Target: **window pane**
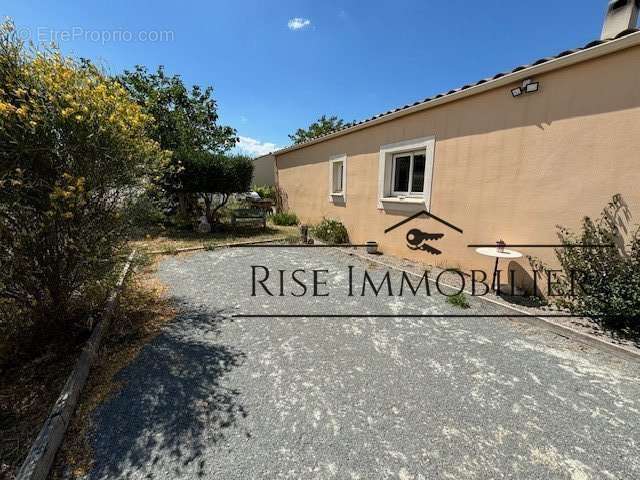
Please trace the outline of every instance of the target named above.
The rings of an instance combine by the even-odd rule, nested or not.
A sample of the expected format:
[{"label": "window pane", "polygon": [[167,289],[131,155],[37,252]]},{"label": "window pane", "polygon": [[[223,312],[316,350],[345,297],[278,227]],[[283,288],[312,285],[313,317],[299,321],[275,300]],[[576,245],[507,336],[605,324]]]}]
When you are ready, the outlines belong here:
[{"label": "window pane", "polygon": [[410,156],[403,156],[401,157],[395,157],[395,164],[393,190],[399,192],[409,192],[409,182],[410,160]]},{"label": "window pane", "polygon": [[416,193],[424,191],[424,179],[426,158],[424,154],[417,154],[413,157],[414,159],[412,177],[412,182],[411,191]]},{"label": "window pane", "polygon": [[343,170],[344,166],[342,162],[334,162],[333,165],[333,181],[332,185],[333,185],[332,193],[339,193],[343,191]]}]

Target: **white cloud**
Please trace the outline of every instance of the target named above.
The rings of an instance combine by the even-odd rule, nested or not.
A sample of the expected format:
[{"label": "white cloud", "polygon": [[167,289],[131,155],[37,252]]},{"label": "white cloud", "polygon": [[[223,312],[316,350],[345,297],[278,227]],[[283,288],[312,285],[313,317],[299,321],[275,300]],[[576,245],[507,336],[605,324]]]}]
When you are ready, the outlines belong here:
[{"label": "white cloud", "polygon": [[239,136],[239,142],[236,146],[236,149],[246,154],[253,156],[260,156],[265,155],[278,149],[277,145],[273,143],[267,142],[263,142],[249,137]]},{"label": "white cloud", "polygon": [[296,17],[289,20],[287,25],[289,29],[294,31],[302,29],[311,25],[311,21],[309,19]]}]

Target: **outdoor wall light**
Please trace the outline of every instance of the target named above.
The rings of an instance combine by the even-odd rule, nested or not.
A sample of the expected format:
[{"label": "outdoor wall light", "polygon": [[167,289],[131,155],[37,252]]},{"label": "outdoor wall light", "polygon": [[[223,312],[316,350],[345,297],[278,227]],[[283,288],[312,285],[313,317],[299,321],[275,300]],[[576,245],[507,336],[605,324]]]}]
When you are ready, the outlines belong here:
[{"label": "outdoor wall light", "polygon": [[524,93],[533,93],[539,91],[539,82],[535,82],[530,79],[523,80],[522,87],[517,87],[511,90],[511,93],[514,98],[521,96]]}]

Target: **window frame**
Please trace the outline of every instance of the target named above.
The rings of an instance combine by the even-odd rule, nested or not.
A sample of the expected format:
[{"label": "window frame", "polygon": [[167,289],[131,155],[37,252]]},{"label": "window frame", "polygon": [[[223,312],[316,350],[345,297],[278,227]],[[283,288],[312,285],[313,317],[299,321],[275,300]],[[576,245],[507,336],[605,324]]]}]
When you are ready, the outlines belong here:
[{"label": "window frame", "polygon": [[[347,158],[346,154],[332,155],[329,160],[329,200],[332,202],[346,199],[347,179]],[[342,163],[342,189],[338,192],[334,191],[334,171],[335,165]]]},{"label": "window frame", "polygon": [[[425,172],[426,170],[426,149],[424,150],[418,150],[407,152],[400,152],[392,154],[391,179],[390,191],[391,196],[398,197],[404,196],[407,197],[423,197],[425,189],[426,175],[423,173],[423,184],[421,187],[420,191],[414,191],[413,179],[414,163],[414,159],[416,155],[421,155],[425,156]],[[409,156],[409,169],[407,191],[399,191],[395,190],[396,159],[402,157],[406,157]]]},{"label": "window frame", "polygon": [[[336,160],[332,162],[332,189],[331,193],[334,195],[339,195],[343,194],[344,188],[344,164],[342,160]],[[340,188],[338,190],[336,183],[338,183]]]},{"label": "window frame", "polygon": [[[377,208],[391,213],[402,212],[412,212],[419,208],[430,211],[435,170],[435,136],[430,136],[406,140],[380,146],[378,170],[378,203]],[[395,196],[394,181],[394,156],[409,153],[419,153],[425,153],[424,187],[422,192],[414,192],[410,197],[405,193],[400,192],[400,196]],[[413,170],[410,175],[413,176]]]}]

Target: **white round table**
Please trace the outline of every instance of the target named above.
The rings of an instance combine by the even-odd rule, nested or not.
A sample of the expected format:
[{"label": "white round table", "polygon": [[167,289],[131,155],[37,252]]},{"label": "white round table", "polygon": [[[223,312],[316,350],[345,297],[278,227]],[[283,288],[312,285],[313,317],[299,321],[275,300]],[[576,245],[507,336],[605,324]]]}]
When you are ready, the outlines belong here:
[{"label": "white round table", "polygon": [[495,262],[492,280],[492,285],[491,287],[494,292],[498,288],[495,286],[498,268],[498,263],[500,258],[510,258],[510,259],[522,257],[522,253],[515,251],[516,250],[503,249],[500,252],[497,247],[482,247],[476,249],[476,252],[482,255],[493,257],[495,257]]}]

